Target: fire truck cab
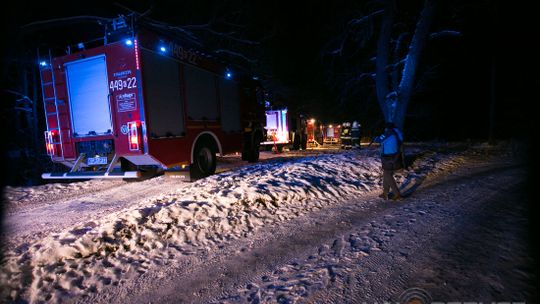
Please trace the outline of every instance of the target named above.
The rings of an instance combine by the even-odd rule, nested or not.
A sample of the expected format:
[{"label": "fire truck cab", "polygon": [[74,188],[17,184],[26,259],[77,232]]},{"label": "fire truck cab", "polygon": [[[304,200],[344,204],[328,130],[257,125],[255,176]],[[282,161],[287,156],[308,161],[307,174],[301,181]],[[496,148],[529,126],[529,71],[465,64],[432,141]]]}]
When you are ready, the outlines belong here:
[{"label": "fire truck cab", "polygon": [[164,33],[144,28],[130,28],[125,20],[116,20],[113,29],[121,30],[122,35],[116,35],[112,32],[107,33],[103,45],[81,50],[57,57],[40,58],[39,63],[46,123],[45,140],[47,153],[53,162],[64,164],[67,168],[66,172],[54,172],[41,174],[43,179],[106,178],[139,178],[146,172],[175,169],[188,170],[192,178],[199,178],[214,174],[216,167],[216,155],[242,151],[242,159],[253,162],[258,160],[260,143],[263,139],[263,129],[259,113],[263,113],[264,106],[257,96],[258,84],[249,76],[234,72],[216,58],[197,50],[189,45]]}]

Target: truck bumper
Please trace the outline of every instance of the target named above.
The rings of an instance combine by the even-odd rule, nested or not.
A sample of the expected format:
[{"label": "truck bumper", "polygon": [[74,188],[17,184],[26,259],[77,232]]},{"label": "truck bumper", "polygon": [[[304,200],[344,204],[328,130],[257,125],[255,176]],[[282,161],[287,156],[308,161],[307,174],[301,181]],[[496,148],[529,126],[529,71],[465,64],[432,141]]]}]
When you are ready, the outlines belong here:
[{"label": "truck bumper", "polygon": [[103,171],[104,172],[77,172],[55,173],[43,173],[41,177],[44,179],[120,179],[139,178],[142,176],[140,171],[113,172],[108,173]]},{"label": "truck bumper", "polygon": [[291,143],[288,141],[264,141],[266,142],[261,142],[260,145],[285,145]]}]

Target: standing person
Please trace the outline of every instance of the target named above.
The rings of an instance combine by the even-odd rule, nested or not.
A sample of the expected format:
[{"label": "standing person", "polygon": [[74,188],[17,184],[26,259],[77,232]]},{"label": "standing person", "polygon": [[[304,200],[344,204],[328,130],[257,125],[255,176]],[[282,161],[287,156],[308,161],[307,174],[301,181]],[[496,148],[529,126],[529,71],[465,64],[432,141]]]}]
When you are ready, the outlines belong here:
[{"label": "standing person", "polygon": [[353,148],[360,148],[360,125],[357,121],[353,121],[351,128],[351,144]]},{"label": "standing person", "polygon": [[403,169],[403,162],[401,146],[403,142],[403,136],[400,130],[391,122],[387,122],[385,125],[385,132],[373,140],[381,144],[381,160],[383,172],[383,192],[379,197],[385,199],[389,199],[389,190],[392,189],[392,199],[396,200],[402,198],[402,197],[393,175],[395,170]]},{"label": "standing person", "polygon": [[343,122],[341,126],[340,141],[341,139],[341,148],[344,149],[349,149],[352,147],[351,142],[351,132],[350,123],[348,122]]}]

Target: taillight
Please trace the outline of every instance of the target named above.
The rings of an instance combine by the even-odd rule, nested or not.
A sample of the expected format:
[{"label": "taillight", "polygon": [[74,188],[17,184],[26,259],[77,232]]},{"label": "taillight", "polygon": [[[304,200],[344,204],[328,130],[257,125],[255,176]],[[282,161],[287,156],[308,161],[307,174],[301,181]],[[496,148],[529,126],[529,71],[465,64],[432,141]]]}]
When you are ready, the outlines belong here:
[{"label": "taillight", "polygon": [[128,127],[128,136],[129,150],[131,151],[135,151],[139,150],[140,145],[140,141],[138,129],[138,122],[129,122],[127,123]]},{"label": "taillight", "polygon": [[46,131],[45,132],[45,139],[46,149],[47,155],[51,156],[55,154],[55,149],[53,143],[53,136],[52,132]]}]

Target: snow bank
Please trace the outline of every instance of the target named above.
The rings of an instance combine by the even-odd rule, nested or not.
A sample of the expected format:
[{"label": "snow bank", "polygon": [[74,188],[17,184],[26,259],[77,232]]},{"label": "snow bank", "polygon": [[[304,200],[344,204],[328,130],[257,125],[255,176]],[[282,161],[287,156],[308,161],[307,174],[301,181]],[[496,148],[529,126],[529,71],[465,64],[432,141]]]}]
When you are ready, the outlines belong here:
[{"label": "snow bank", "polygon": [[[96,221],[87,222],[30,244],[24,244],[7,252],[1,266],[0,285],[4,286],[2,293],[2,299],[28,299],[33,302],[50,301],[56,302],[67,296],[80,295],[99,291],[107,285],[117,285],[141,274],[153,265],[166,265],[178,255],[190,255],[198,250],[211,248],[229,240],[248,236],[265,225],[274,225],[341,200],[367,193],[380,187],[380,163],[378,157],[368,156],[364,153],[350,152],[345,154],[323,155],[291,160],[278,160],[216,175],[190,184],[179,184],[173,190],[151,200],[143,206],[121,211]],[[433,153],[422,156],[411,169],[397,177],[404,183],[409,177],[422,178],[429,172],[458,165],[464,161],[463,157],[454,156],[443,159]]]}]

